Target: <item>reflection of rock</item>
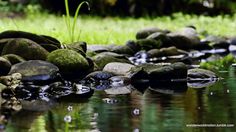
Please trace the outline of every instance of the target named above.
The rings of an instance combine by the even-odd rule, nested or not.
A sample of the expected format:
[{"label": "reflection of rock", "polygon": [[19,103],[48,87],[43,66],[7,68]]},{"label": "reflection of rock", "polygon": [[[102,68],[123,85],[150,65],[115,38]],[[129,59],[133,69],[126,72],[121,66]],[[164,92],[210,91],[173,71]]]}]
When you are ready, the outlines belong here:
[{"label": "reflection of rock", "polygon": [[34,122],[39,116],[43,114],[43,112],[41,111],[34,111],[22,110],[18,112],[11,117],[9,122],[8,123],[6,131],[30,131],[31,127]]},{"label": "reflection of rock", "polygon": [[105,91],[107,94],[114,95],[129,94],[132,92],[132,86],[130,85],[125,85],[127,86],[117,87],[113,87],[109,89],[106,89]]},{"label": "reflection of rock", "polygon": [[187,90],[187,82],[177,82],[163,83],[159,83],[161,82],[154,84],[150,84],[150,88],[148,89],[152,89],[150,90],[165,94],[178,94],[185,93]]},{"label": "reflection of rock", "polygon": [[94,72],[93,72],[89,74],[83,79],[80,82],[81,84],[95,89],[96,90],[102,90],[106,89],[110,87],[110,83],[109,78],[110,78],[115,75],[112,75],[114,74],[108,72],[102,71],[96,71]]},{"label": "reflection of rock", "polygon": [[212,85],[217,81],[219,80],[219,79],[215,73],[208,70],[196,68],[197,69],[192,69],[188,70],[188,86],[192,88],[201,88],[206,87]]},{"label": "reflection of rock", "polygon": [[48,110],[54,106],[55,104],[56,103],[52,100],[49,101],[35,100],[30,101],[22,100],[21,99],[22,109],[28,111],[43,112]]}]

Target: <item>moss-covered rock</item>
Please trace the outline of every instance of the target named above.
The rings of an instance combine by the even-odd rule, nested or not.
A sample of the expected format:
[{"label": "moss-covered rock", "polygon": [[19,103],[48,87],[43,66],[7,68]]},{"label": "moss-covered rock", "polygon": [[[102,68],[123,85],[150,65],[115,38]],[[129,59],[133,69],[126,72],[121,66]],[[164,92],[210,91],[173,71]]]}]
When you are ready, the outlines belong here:
[{"label": "moss-covered rock", "polygon": [[175,48],[177,47],[172,46],[172,47],[157,49],[152,49],[147,52],[150,56],[151,57],[157,57],[168,56],[183,55],[188,53],[188,52]]},{"label": "moss-covered rock", "polygon": [[154,83],[160,81],[171,81],[177,79],[177,80],[180,79],[186,79],[187,81],[187,67],[184,63],[179,62],[172,64],[172,65],[160,67],[159,68],[155,68],[150,71],[149,70],[150,81]]},{"label": "moss-covered rock", "polygon": [[60,50],[56,50],[50,53],[49,54],[47,57],[47,61],[48,61],[54,64],[59,67],[61,73],[65,76],[70,77],[68,76],[75,77],[79,78],[85,75],[88,71],[90,69],[89,64],[85,57],[84,57],[80,54],[75,51],[67,49],[58,49]]},{"label": "moss-covered rock", "polygon": [[21,38],[17,38],[17,39],[12,40],[5,45],[2,51],[2,55],[9,54],[15,54],[20,56],[26,59],[27,60],[45,60],[47,56],[48,52],[42,47],[33,41],[32,41],[28,39]]},{"label": "moss-covered rock", "polygon": [[3,75],[7,75],[11,68],[11,63],[6,59],[2,57],[0,57],[0,76]]},{"label": "moss-covered rock", "polygon": [[102,70],[106,64],[110,63],[111,62],[117,62],[130,63],[130,62],[125,56],[117,54],[118,53],[108,52],[104,52],[100,53],[94,56],[93,59],[93,60],[98,67],[99,70]]},{"label": "moss-covered rock", "polygon": [[6,59],[13,65],[17,63],[23,62],[26,61],[25,59],[17,55],[13,54],[8,54],[1,56]]},{"label": "moss-covered rock", "polygon": [[123,46],[114,46],[111,48],[111,52],[114,52],[119,54],[130,55],[134,55],[135,53],[131,48],[125,45]]},{"label": "moss-covered rock", "polygon": [[[1,83],[0,84],[0,94],[1,92],[1,91],[7,88],[7,86],[6,86]],[[1,101],[0,100],[0,102],[1,102]]]},{"label": "moss-covered rock", "polygon": [[73,50],[77,52],[85,57],[86,57],[86,54],[85,54],[87,50],[87,46],[86,42],[77,42],[70,44],[66,45],[67,49]]},{"label": "moss-covered rock", "polygon": [[136,34],[136,39],[143,39],[147,38],[150,34],[152,34],[156,32],[161,32],[165,33],[169,31],[164,30],[154,27],[148,27],[150,28],[146,28],[139,30]]},{"label": "moss-covered rock", "polygon": [[159,39],[158,41],[154,39],[140,39],[136,41],[137,45],[138,45],[142,48],[140,49],[146,50],[155,49],[156,48],[160,48],[162,44],[162,43]]}]

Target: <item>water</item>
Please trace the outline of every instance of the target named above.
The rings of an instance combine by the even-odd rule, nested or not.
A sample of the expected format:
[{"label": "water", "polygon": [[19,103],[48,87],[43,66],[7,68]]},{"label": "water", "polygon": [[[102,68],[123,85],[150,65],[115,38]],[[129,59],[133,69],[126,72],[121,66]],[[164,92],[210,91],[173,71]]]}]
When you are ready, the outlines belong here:
[{"label": "water", "polygon": [[231,132],[236,131],[236,67],[231,67],[228,72],[219,72],[220,76],[224,78],[224,79],[211,86],[204,88],[190,88],[180,91],[176,91],[172,89],[164,90],[148,89],[143,92],[135,90],[130,94],[126,95],[108,95],[103,91],[96,91],[92,97],[88,100],[84,101],[77,100],[76,103],[67,102],[41,101],[31,102],[23,101],[23,110],[13,115],[8,122],[6,127],[6,131],[12,131],[23,132],[27,131],[36,132],[73,132],[75,131],[108,132],[163,132],[168,131],[183,132],[203,132],[207,131],[222,132],[222,131]]}]

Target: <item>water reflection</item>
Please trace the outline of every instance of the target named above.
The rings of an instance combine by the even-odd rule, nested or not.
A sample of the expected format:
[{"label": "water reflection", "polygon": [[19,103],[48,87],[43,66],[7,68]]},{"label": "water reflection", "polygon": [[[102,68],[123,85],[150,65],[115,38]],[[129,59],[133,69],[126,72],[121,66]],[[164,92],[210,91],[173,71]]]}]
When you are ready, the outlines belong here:
[{"label": "water reflection", "polygon": [[[188,87],[187,82],[173,83],[153,84],[149,87],[141,90],[143,92],[133,89],[130,93],[123,95],[124,94],[110,95],[103,91],[95,91],[93,96],[88,100],[84,101],[79,99],[73,103],[68,99],[65,101],[57,101],[53,102],[41,101],[35,102],[22,100],[23,108],[22,110],[12,115],[6,127],[6,131],[46,131],[50,132],[65,131],[118,131],[137,132],[142,131],[146,132],[167,131],[197,131],[195,132],[208,131],[220,132],[223,131],[232,131],[236,129],[236,126],[228,127],[224,126],[224,124],[232,124],[236,125],[236,73],[236,69],[232,67],[227,73],[220,73],[224,80],[217,82],[213,85],[207,85],[202,88],[192,88]],[[194,127],[186,126],[193,124],[221,124],[221,127]]]}]

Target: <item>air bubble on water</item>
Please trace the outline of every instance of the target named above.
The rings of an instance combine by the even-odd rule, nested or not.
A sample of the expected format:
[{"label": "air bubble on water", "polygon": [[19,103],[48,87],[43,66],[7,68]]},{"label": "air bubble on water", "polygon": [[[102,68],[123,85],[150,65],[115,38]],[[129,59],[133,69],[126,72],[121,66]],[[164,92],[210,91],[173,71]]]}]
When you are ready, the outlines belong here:
[{"label": "air bubble on water", "polygon": [[70,115],[66,115],[64,118],[64,121],[67,122],[71,122],[72,121],[72,117]]},{"label": "air bubble on water", "polygon": [[138,115],[140,115],[140,109],[136,108],[133,110],[133,114],[137,116]]},{"label": "air bubble on water", "polygon": [[118,102],[118,100],[111,98],[106,98],[102,99],[105,103],[110,104],[114,104]]},{"label": "air bubble on water", "polygon": [[68,111],[72,111],[73,109],[73,107],[72,106],[68,106],[67,109]]},{"label": "air bubble on water", "polygon": [[210,95],[213,95],[213,92],[210,92]]}]

